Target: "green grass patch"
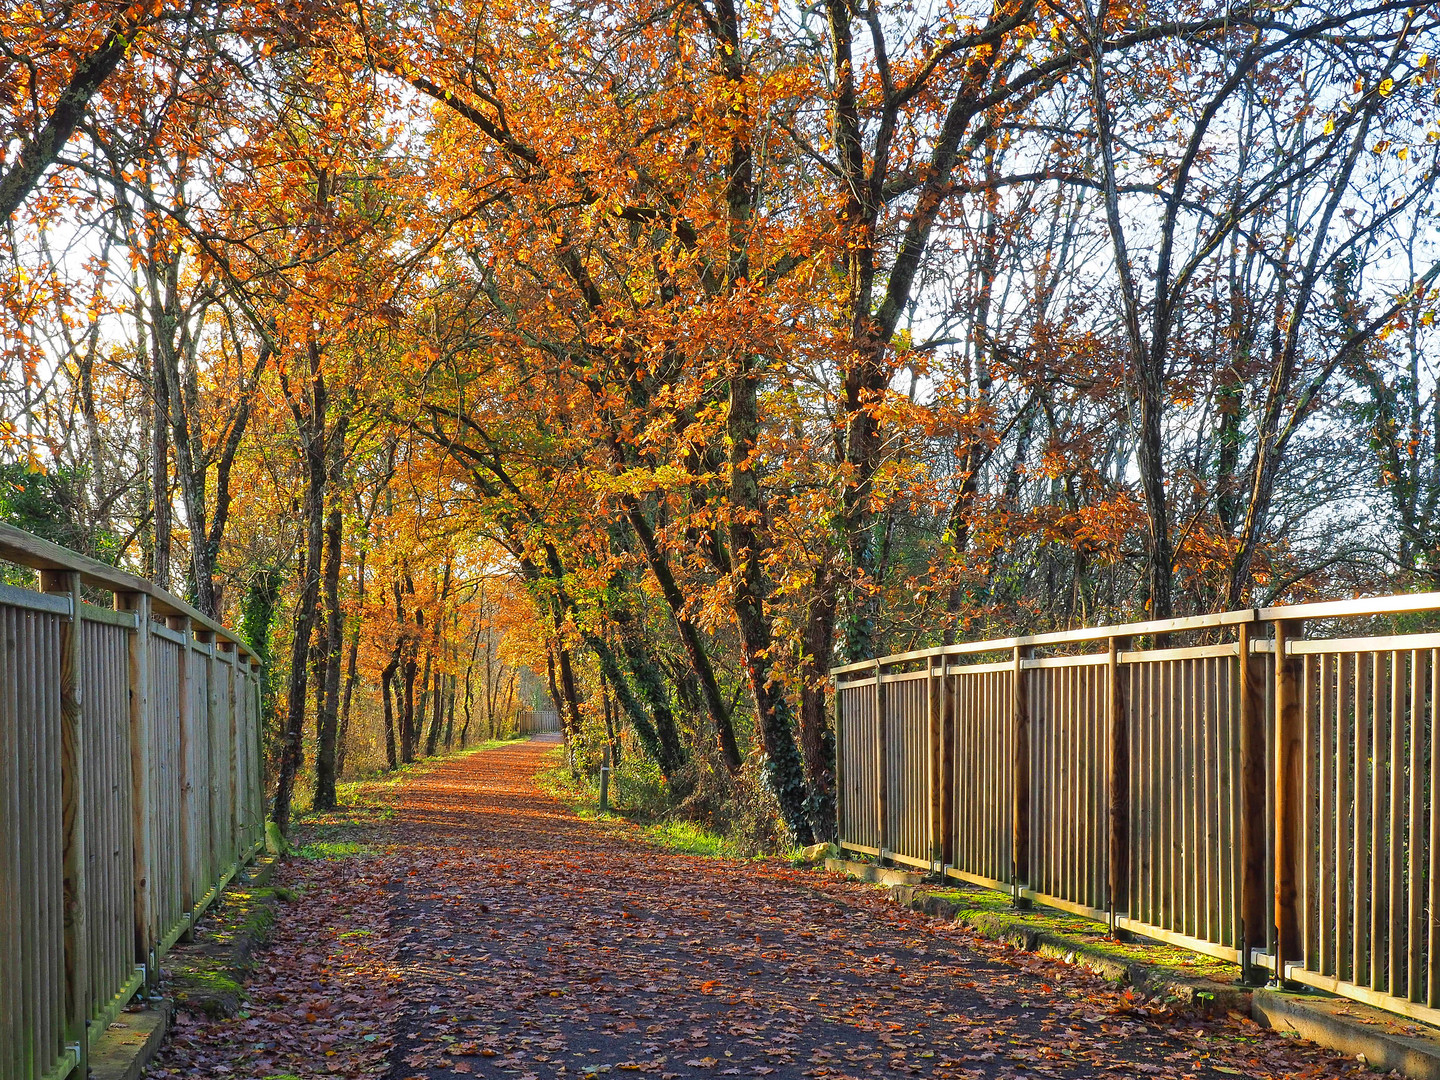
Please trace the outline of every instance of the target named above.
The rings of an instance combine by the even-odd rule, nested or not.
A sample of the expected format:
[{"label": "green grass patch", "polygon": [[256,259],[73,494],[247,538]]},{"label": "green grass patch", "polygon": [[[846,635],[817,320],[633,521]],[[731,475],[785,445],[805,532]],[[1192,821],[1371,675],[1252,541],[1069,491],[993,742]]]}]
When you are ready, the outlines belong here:
[{"label": "green grass patch", "polygon": [[534,781],[540,790],[566,804],[577,817],[605,826],[618,834],[678,853],[717,858],[736,859],[756,858],[734,840],[685,819],[668,816],[652,817],[646,807],[652,803],[648,775],[628,782],[622,770],[617,770],[616,781],[612,786],[611,809],[607,812],[599,809],[598,783],[587,775],[573,776],[565,759],[563,747],[556,747],[549,755],[551,764],[537,773]]},{"label": "green grass patch", "polygon": [[682,820],[671,820],[642,827],[642,835],[649,841],[670,850],[693,855],[735,859],[748,857],[735,842],[693,823]]},{"label": "green grass patch", "polygon": [[375,850],[367,845],[352,841],[314,841],[298,848],[294,851],[299,857],[309,860],[331,860],[370,854]]}]

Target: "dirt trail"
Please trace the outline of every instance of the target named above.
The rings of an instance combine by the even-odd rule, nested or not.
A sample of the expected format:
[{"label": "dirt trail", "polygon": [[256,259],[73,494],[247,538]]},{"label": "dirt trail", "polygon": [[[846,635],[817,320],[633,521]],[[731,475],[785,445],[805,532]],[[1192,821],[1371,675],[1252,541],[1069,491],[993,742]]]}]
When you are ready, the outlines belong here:
[{"label": "dirt trail", "polygon": [[[967,931],[891,905],[877,891],[771,862],[745,864],[660,851],[578,818],[532,785],[552,744],[535,741],[455,759],[408,783],[386,832],[387,854],[290,868],[308,883],[307,899],[332,904],[332,918],[283,929],[252,987],[254,1006],[241,1040],[224,1024],[191,1025],[168,1056],[171,1069],[220,1064],[238,1076],[385,1074],[394,1080],[464,1076],[534,1080],[636,1071],[666,1078],[726,1076],[815,1077],[1329,1077],[1361,1074],[1359,1064],[1234,1020],[1200,1023],[1151,1012],[1088,973],[978,939]],[[318,999],[348,1030],[325,1046],[326,1021],[305,1002]],[[310,951],[311,967],[288,959],[297,948]]]}]

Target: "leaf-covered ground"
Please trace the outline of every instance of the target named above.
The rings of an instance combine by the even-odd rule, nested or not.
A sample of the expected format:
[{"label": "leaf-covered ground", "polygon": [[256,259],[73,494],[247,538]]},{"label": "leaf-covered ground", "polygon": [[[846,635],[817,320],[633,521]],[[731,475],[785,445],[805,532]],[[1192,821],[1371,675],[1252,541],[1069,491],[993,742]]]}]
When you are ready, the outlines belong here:
[{"label": "leaf-covered ground", "polygon": [[247,1015],[223,1022],[186,1017],[149,1074],[273,1078],[380,1075],[399,1080],[463,1076],[523,1080],[635,1072],[662,1078],[767,1077],[1325,1077],[1369,1075],[1359,1064],[1235,1018],[1201,1023],[1151,1008],[1083,971],[985,941],[965,930],[889,904],[878,891],[772,861],[744,863],[674,854],[578,819],[532,784],[551,744],[535,741],[458,758],[407,782],[373,853],[325,861],[294,861],[284,869],[284,883],[299,889],[250,983]]}]

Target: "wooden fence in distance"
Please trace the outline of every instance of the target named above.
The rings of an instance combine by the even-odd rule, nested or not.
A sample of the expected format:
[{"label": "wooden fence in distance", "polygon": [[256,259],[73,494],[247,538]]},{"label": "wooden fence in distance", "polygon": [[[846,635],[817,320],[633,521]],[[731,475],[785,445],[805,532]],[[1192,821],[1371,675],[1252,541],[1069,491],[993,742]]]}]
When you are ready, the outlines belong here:
[{"label": "wooden fence in distance", "polygon": [[[145,581],[0,524],[0,559],[40,570],[41,592],[0,585],[0,924],[0,1080],[57,1080],[85,1073],[89,1047],[137,992],[157,978],[157,962],[264,843],[258,663],[239,640],[179,599]],[[113,608],[86,603],[81,589],[112,593]]]},{"label": "wooden fence in distance", "polygon": [[1338,637],[1378,617],[1440,610],[1440,592],[1369,600],[1243,610],[1207,616],[986,641],[897,655],[835,669],[840,846],[1107,921],[1111,926],[1215,956],[1432,1023],[1440,1023],[1440,761],[1440,633]]},{"label": "wooden fence in distance", "polygon": [[559,716],[554,708],[543,708],[535,709],[523,707],[517,712],[516,723],[518,735],[530,735],[552,733],[557,733],[561,731]]}]

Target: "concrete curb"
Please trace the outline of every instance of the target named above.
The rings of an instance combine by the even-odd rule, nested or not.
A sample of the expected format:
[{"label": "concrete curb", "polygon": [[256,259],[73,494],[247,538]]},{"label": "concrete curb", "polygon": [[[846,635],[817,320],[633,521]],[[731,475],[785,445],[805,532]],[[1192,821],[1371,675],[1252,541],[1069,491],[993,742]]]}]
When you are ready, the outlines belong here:
[{"label": "concrete curb", "polygon": [[988,911],[978,910],[929,894],[914,886],[896,885],[888,889],[892,899],[903,906],[963,925],[992,940],[1003,942],[1022,951],[1033,952],[1090,970],[1105,979],[1158,998],[1183,1011],[1205,1015],[1217,1015],[1236,1010],[1249,1011],[1250,989],[1212,980],[1180,976],[1165,967],[1119,959],[1088,943],[1070,936],[1022,924]]},{"label": "concrete curb", "polygon": [[1397,1071],[1416,1080],[1440,1080],[1440,1033],[1361,1003],[1313,993],[1300,994],[1262,988],[1253,991],[1250,1013],[1257,1023],[1276,1030],[1291,1031],[1310,1041],[1339,1051],[1381,1072]]},{"label": "concrete curb", "polygon": [[896,870],[871,863],[866,863],[838,858],[827,858],[824,865],[827,871],[844,874],[861,881],[886,885],[911,886],[919,885],[925,877],[920,873]]},{"label": "concrete curb", "polygon": [[178,1008],[216,1018],[234,1016],[244,1002],[243,981],[250,971],[253,953],[268,937],[280,899],[267,888],[277,865],[277,856],[261,855],[236,880],[227,893],[229,899],[222,917],[235,918],[234,910],[238,902],[239,925],[222,925],[225,933],[207,933],[203,922],[192,943],[179,946],[167,956],[170,979],[168,989]]},{"label": "concrete curb", "polygon": [[[1273,1030],[1288,1032],[1356,1060],[1379,1072],[1397,1072],[1414,1080],[1440,1080],[1440,1031],[1353,1000],[1313,991],[1295,992],[1243,986],[1181,976],[1161,965],[1121,961],[1081,939],[1031,926],[987,910],[975,909],[929,893],[919,886],[919,876],[870,864],[830,858],[825,869],[884,886],[891,899],[902,906],[963,925],[986,938],[1087,968],[1108,980],[1161,999],[1184,1012],[1203,1015],[1238,1014]],[[890,874],[915,880],[894,881]]]},{"label": "concrete curb", "polygon": [[173,1004],[167,1001],[154,1008],[121,1013],[92,1046],[89,1059],[91,1080],[137,1080],[156,1055],[168,1030],[173,1012]]},{"label": "concrete curb", "polygon": [[[177,1002],[167,999],[150,1008],[122,1012],[95,1041],[90,1052],[90,1080],[138,1080],[160,1049],[173,1018]],[[262,854],[253,862],[239,871],[226,892],[238,888],[263,889],[275,873],[276,859]],[[233,941],[225,948],[230,952],[232,964],[247,965],[251,954],[262,939],[241,935],[242,940]],[[170,955],[187,951],[182,945]]]}]

